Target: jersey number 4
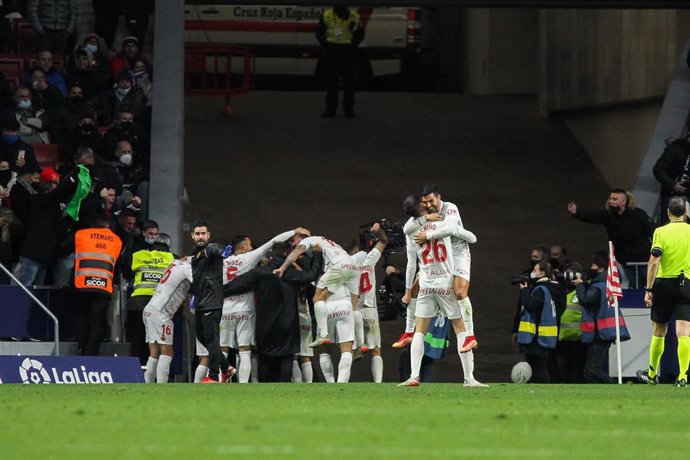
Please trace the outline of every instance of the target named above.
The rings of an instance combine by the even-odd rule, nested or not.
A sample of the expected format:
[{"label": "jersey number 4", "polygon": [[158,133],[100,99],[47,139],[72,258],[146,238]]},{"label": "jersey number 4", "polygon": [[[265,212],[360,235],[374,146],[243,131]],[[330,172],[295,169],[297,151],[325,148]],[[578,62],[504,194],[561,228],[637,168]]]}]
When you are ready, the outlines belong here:
[{"label": "jersey number 4", "polygon": [[422,262],[426,265],[431,264],[435,262],[444,262],[447,258],[447,251],[445,245],[441,242],[437,240],[430,241],[426,241],[423,245],[422,258]]}]

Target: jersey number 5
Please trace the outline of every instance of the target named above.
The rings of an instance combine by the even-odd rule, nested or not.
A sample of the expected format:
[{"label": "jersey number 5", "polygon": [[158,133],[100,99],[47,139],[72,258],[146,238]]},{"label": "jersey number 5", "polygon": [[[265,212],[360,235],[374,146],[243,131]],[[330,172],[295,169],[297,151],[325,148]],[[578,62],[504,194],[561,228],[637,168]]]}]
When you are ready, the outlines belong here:
[{"label": "jersey number 5", "polygon": [[232,266],[230,266],[226,268],[226,273],[227,281],[230,281],[234,279],[238,276],[236,273],[238,269],[239,268]]},{"label": "jersey number 5", "polygon": [[422,258],[422,262],[425,264],[431,264],[435,262],[444,262],[447,258],[447,251],[445,245],[441,242],[437,240],[432,240],[424,243],[423,247]]}]

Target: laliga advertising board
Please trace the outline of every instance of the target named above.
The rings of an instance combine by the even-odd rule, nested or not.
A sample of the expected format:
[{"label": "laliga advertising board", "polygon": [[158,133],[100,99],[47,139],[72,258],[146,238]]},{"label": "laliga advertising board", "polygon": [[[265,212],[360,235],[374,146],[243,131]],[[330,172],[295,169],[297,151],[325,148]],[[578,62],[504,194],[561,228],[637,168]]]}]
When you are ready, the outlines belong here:
[{"label": "laliga advertising board", "polygon": [[45,356],[0,356],[0,383],[9,384],[102,384],[125,383],[144,383],[143,375],[138,358],[130,357],[92,357],[70,356],[59,357]]}]

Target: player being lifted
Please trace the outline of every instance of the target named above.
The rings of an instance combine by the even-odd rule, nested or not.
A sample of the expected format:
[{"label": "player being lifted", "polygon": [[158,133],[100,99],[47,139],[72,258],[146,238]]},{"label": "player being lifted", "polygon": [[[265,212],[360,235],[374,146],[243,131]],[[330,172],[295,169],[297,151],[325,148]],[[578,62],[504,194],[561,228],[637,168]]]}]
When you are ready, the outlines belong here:
[{"label": "player being lifted", "polygon": [[331,339],[328,335],[327,321],[328,313],[326,306],[326,300],[342,286],[346,287],[350,295],[353,311],[357,308],[359,285],[359,273],[356,265],[349,254],[337,244],[330,240],[321,236],[312,236],[302,233],[296,233],[293,239],[295,247],[280,267],[273,272],[279,276],[305,252],[311,247],[318,244],[322,247],[325,267],[324,273],[319,279],[316,286],[316,291],[313,298],[315,319],[317,326],[317,337],[309,346],[313,348],[332,343]]},{"label": "player being lifted", "polygon": [[[252,371],[251,348],[255,343],[254,339],[255,329],[255,314],[253,293],[251,291],[242,294],[226,297],[223,304],[223,313],[220,325],[220,343],[224,353],[228,353],[230,348],[239,349],[238,372],[238,383],[248,383]],[[252,250],[251,241],[248,236],[238,236],[233,239],[233,254],[223,259],[223,285],[256,267],[261,259],[265,258],[275,242],[285,242],[297,233],[308,234],[308,230],[301,228],[296,229],[279,234],[255,250]]]},{"label": "player being lifted", "polygon": [[[462,316],[461,305],[454,290],[456,268],[451,237],[433,233],[443,230],[443,226],[433,221],[424,223],[419,230],[421,234],[429,232],[430,238],[418,238],[419,242],[414,244],[414,251],[419,264],[419,288],[415,316],[415,330],[411,347],[411,377],[401,386],[418,386],[421,361],[424,354],[424,338],[432,318],[440,312],[451,320],[457,337],[457,347],[465,375],[465,386],[486,386],[476,381],[473,376],[473,367],[471,357],[466,352],[472,349],[472,344],[468,346],[466,340],[467,334]],[[457,208],[442,203],[435,185],[425,185],[422,195],[422,207],[428,212],[434,213],[440,210],[448,215],[458,215]],[[405,199],[405,208],[409,214],[412,208],[413,196]],[[465,231],[459,231],[458,219],[452,224],[453,228],[450,233],[461,234]],[[408,259],[408,269],[407,280],[411,279],[410,272],[414,273],[414,266]],[[411,286],[408,281],[406,288],[406,297],[409,297]],[[408,237],[408,256],[413,251]]]}]

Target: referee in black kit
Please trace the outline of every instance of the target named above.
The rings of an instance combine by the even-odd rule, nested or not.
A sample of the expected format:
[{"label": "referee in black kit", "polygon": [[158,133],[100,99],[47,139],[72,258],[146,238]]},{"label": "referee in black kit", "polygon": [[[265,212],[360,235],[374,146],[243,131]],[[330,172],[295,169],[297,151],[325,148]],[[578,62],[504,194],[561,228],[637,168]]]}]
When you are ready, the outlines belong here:
[{"label": "referee in black kit", "polygon": [[687,384],[687,371],[690,359],[690,278],[690,226],[685,221],[687,214],[686,201],[684,197],[676,196],[669,201],[668,211],[669,223],[656,229],[653,236],[651,253],[648,264],[645,299],[645,305],[652,308],[651,315],[653,330],[650,346],[650,369],[638,371],[637,376],[640,381],[650,384],[658,384],[659,365],[664,349],[665,338],[668,328],[668,323],[673,315],[676,321],[676,334],[678,338],[678,347],[677,351],[679,370],[676,386],[684,388]]}]

